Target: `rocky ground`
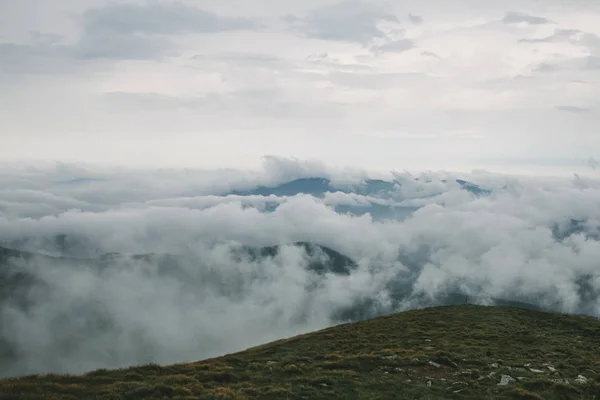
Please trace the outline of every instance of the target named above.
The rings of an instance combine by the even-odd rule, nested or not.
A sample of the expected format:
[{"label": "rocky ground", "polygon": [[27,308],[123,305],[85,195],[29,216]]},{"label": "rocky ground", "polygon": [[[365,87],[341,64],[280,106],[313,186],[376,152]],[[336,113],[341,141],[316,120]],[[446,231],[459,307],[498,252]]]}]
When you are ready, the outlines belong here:
[{"label": "rocky ground", "polygon": [[600,322],[593,318],[569,316],[512,308],[464,305],[423,309],[342,325],[249,349],[242,352],[189,364],[167,366],[149,365],[117,370],[99,370],[79,376],[61,375],[33,376],[0,381],[0,399],[167,399],[247,399],[251,398],[290,399],[538,399],[600,399]]}]

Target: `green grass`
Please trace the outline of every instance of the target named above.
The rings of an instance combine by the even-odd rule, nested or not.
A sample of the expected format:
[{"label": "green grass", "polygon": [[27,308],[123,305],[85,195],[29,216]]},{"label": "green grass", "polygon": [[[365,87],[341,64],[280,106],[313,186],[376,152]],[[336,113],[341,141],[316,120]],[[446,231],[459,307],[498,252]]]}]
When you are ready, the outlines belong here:
[{"label": "green grass", "polygon": [[[341,325],[312,333],[278,341],[237,353],[193,363],[167,366],[149,365],[117,370],[99,370],[79,376],[65,375],[44,375],[0,380],[0,399],[216,399],[333,399],[600,399],[600,322],[592,318],[569,316],[520,309],[466,305],[433,308],[411,311],[350,324]],[[516,380],[505,386],[498,386],[503,374]],[[586,383],[575,382],[579,374],[587,379]]]}]

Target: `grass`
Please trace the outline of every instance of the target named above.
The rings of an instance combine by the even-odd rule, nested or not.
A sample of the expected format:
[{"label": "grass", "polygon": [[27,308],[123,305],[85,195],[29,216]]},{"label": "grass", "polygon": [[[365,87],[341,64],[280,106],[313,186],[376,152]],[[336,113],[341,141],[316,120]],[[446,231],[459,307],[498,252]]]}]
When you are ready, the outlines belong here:
[{"label": "grass", "polygon": [[[431,308],[411,311],[335,327],[255,347],[242,352],[188,364],[166,366],[148,365],[116,370],[98,370],[82,375],[42,375],[0,380],[0,399],[176,399],[432,399],[600,399],[600,322],[592,318],[561,315],[521,309],[464,305]],[[504,374],[509,382],[506,386],[499,386]]]}]

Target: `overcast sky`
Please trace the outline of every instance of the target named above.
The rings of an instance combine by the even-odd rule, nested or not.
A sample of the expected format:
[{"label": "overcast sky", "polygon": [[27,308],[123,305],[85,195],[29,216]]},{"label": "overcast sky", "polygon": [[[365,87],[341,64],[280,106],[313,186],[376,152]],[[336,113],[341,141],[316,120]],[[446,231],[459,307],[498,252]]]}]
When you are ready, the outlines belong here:
[{"label": "overcast sky", "polygon": [[374,168],[447,168],[508,164],[546,165],[569,169],[600,153],[600,2],[596,0],[454,0],[383,1],[277,0],[185,0],[175,1],[35,0],[0,0],[0,161],[19,159],[45,159],[117,164],[245,167],[257,165],[263,154],[323,159],[331,164],[358,164]]}]

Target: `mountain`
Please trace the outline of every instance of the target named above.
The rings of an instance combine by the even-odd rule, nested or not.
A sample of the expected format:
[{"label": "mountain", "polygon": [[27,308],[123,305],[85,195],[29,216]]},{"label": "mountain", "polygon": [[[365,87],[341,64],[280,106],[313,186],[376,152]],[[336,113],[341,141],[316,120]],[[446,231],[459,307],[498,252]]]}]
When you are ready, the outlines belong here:
[{"label": "mountain", "polygon": [[0,399],[49,399],[250,399],[474,399],[597,399],[600,394],[600,359],[596,356],[600,344],[600,322],[590,318],[561,315],[513,308],[463,305],[415,310],[333,327],[315,332],[277,341],[236,353],[192,363],[163,366],[152,364],[117,370],[98,370],[82,375],[44,375],[0,380]]},{"label": "mountain", "polygon": [[[316,197],[322,197],[328,192],[335,192],[352,193],[367,196],[379,197],[392,194],[402,187],[402,183],[397,181],[389,181],[374,179],[368,179],[358,184],[348,185],[335,185],[329,179],[316,177],[297,179],[274,186],[260,186],[251,190],[239,191],[234,191],[229,194],[244,196],[256,195],[263,196],[293,196],[299,194],[305,194],[312,195]],[[477,185],[460,179],[454,180],[459,184],[462,189],[479,196],[491,194],[491,190],[484,189]],[[419,178],[415,178],[414,181],[419,181]],[[448,182],[444,179],[443,183]]]}]

